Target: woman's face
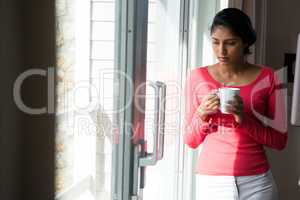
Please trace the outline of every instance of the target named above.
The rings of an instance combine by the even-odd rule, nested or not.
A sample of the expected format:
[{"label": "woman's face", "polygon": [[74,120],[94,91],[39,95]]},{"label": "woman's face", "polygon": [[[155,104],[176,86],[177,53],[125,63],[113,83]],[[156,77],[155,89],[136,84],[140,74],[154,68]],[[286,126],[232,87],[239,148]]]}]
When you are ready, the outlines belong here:
[{"label": "woman's face", "polygon": [[214,28],[214,30],[211,35],[212,39],[212,44],[213,50],[215,55],[219,61],[220,64],[224,65],[233,64],[237,64],[243,62],[244,58],[244,48],[247,46],[243,42],[241,38],[234,35],[230,29],[226,27],[222,26],[218,26]]}]

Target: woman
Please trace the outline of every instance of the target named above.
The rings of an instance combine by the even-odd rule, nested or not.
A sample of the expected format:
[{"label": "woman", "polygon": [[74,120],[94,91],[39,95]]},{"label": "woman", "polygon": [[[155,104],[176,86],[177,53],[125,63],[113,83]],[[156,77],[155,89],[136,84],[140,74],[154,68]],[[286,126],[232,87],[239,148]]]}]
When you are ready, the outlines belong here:
[{"label": "woman", "polygon": [[[216,14],[211,27],[211,34],[213,51],[219,62],[213,65],[197,68],[191,71],[187,79],[186,90],[186,129],[184,137],[185,143],[192,148],[196,148],[203,143],[197,166],[197,189],[201,200],[278,200],[277,188],[271,173],[269,164],[263,146],[281,150],[287,145],[287,134],[285,112],[283,99],[278,88],[278,82],[272,69],[268,67],[249,63],[246,59],[250,53],[249,48],[256,40],[256,35],[248,16],[240,10],[233,8],[227,8]],[[220,113],[220,100],[215,90],[222,87],[232,87],[240,89],[240,95],[235,96],[234,100],[229,102],[226,108],[229,114]]]}]

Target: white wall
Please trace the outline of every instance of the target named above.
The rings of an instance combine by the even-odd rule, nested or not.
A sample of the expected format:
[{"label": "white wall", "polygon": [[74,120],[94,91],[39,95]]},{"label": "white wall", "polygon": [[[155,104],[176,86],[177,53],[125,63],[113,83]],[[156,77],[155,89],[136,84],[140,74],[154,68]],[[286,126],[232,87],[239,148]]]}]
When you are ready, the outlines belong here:
[{"label": "white wall", "polygon": [[[300,25],[299,21],[300,17],[300,11],[299,13],[300,4],[300,0],[268,0],[267,18],[266,64],[275,68],[279,68],[283,66],[284,58],[284,53],[295,53],[297,37],[297,33],[300,33]],[[300,174],[300,128],[289,126],[288,132],[289,136],[287,148],[283,152],[268,151],[270,161],[272,166],[273,173],[279,187],[281,199],[288,200],[300,199],[300,188],[298,185],[298,181]]]}]

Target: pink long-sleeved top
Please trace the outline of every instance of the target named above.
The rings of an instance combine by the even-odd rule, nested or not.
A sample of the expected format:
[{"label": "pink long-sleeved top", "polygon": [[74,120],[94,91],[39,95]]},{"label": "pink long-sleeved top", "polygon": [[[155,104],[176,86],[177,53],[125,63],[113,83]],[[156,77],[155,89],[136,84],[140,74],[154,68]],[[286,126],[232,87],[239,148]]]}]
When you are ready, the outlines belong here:
[{"label": "pink long-sleeved top", "polygon": [[208,120],[202,121],[196,110],[200,104],[202,97],[210,92],[223,86],[209,74],[207,67],[200,67],[195,69],[190,72],[186,82],[185,95],[186,95],[185,110],[185,125],[184,142],[192,148],[196,148],[201,144],[203,144],[201,152],[199,156],[197,167],[197,173],[201,174],[216,175],[228,175],[239,176],[260,174],[268,171],[269,166],[265,152],[264,146],[279,150],[281,150],[286,146],[287,140],[287,123],[285,101],[282,86],[279,82],[277,77],[272,69],[266,66],[261,66],[260,74],[250,84],[239,86],[226,86],[240,88],[240,96],[242,97],[244,106],[244,117],[241,124],[237,124],[232,114],[223,114],[219,111],[216,113],[209,115]]}]

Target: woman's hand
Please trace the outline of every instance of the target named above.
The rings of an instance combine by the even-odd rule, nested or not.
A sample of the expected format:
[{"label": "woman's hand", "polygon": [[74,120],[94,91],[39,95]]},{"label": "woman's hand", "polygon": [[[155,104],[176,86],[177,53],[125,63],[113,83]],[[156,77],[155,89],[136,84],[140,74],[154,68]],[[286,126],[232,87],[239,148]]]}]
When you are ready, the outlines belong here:
[{"label": "woman's hand", "polygon": [[243,107],[243,101],[241,97],[237,95],[233,101],[229,101],[227,107],[226,105],[226,109],[229,113],[233,114],[234,117],[236,122],[240,124],[242,122],[244,114]]},{"label": "woman's hand", "polygon": [[197,112],[200,116],[203,121],[205,121],[207,120],[207,116],[211,114],[216,113],[219,107],[220,103],[219,99],[215,92],[213,92],[209,94],[204,96],[202,99],[200,106],[197,108]]}]

